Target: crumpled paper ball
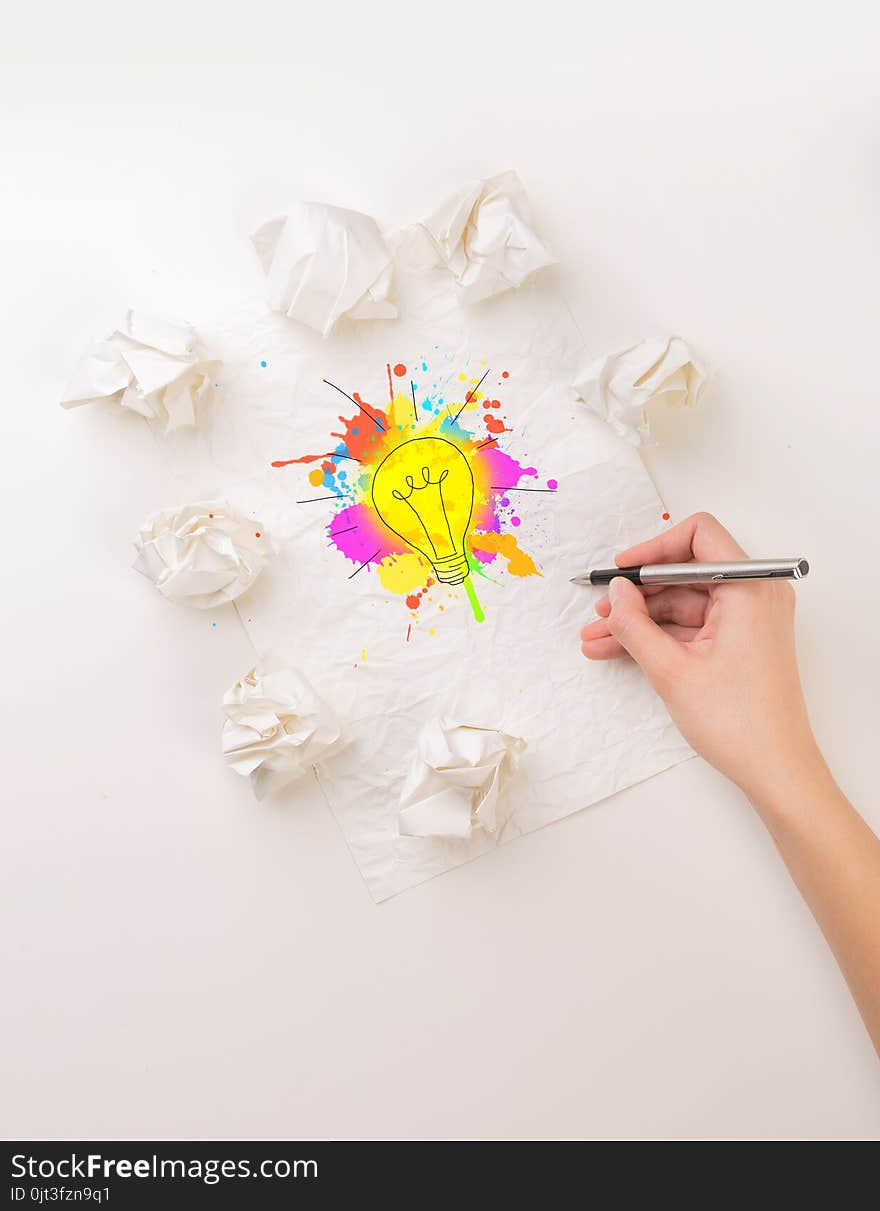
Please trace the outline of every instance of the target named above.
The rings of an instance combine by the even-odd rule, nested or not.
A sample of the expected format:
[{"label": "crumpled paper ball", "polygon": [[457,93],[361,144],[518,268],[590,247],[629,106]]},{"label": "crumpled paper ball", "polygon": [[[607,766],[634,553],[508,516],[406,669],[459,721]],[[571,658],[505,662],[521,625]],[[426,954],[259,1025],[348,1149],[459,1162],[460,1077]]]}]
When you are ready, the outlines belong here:
[{"label": "crumpled paper ball", "polygon": [[166,432],[196,424],[198,404],[210,390],[220,364],[203,356],[195,330],[188,324],[154,318],[129,310],[123,326],[105,339],[94,343],[86,350],[65,390],[61,404],[66,409],[107,399],[162,425]]},{"label": "crumpled paper ball", "polygon": [[268,279],[267,294],[269,306],[327,336],[343,314],[354,320],[395,318],[398,310],[389,299],[392,282],[392,255],[375,221],[368,214],[319,203],[298,203],[285,215],[269,221],[253,234],[252,240]]},{"label": "crumpled paper ball", "polygon": [[685,341],[678,337],[665,339],[646,339],[636,345],[592,361],[578,376],[574,389],[587,406],[610,425],[617,434],[633,445],[649,444],[650,434],[647,405],[655,400],[671,406],[692,406],[698,402],[706,381],[706,371],[693,355]]},{"label": "crumpled paper ball", "polygon": [[237,516],[224,501],[206,501],[157,512],[149,517],[141,527],[135,545],[138,553],[133,567],[153,581],[161,594],[170,600],[198,608],[212,608],[234,600],[250,587],[264,567],[271,549],[266,533],[258,520]]},{"label": "crumpled paper ball", "polygon": [[223,710],[225,718],[222,735],[222,751],[229,766],[242,776],[249,777],[255,796],[259,799],[282,788],[306,773],[316,761],[338,746],[340,727],[332,712],[300,674],[286,668],[266,673],[255,666],[223,696]]},{"label": "crumpled paper ball", "polygon": [[494,729],[461,723],[445,717],[430,720],[419,736],[417,758],[409,772],[400,798],[398,823],[400,835],[468,839],[477,828],[494,835],[500,821],[499,799],[504,782],[517,767],[520,752],[525,748],[525,741]]},{"label": "crumpled paper ball", "polygon": [[509,171],[486,180],[466,185],[447,198],[431,215],[421,221],[420,225],[433,242],[438,258],[454,275],[464,302],[475,303],[519,285],[537,270],[554,263],[556,259],[534,230],[528,201],[523,185],[515,172]]}]

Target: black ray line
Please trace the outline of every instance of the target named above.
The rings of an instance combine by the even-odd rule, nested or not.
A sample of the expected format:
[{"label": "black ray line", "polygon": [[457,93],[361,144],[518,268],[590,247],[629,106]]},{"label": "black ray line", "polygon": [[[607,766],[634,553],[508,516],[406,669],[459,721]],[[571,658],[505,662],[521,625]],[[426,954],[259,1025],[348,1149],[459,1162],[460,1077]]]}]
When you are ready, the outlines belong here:
[{"label": "black ray line", "polygon": [[357,575],[365,567],[381,552],[381,548],[379,548],[347,578],[350,579]]},{"label": "black ray line", "polygon": [[373,420],[380,430],[385,431],[385,427],[379,420],[354,398],[329,380],[323,379],[324,382],[332,387],[347,398],[359,408],[369,419]]},{"label": "black ray line", "polygon": [[490,372],[491,371],[487,370],[476,386],[472,389],[467,391],[465,395],[465,400],[461,407],[453,419],[453,423],[455,423],[463,410],[470,403]]}]

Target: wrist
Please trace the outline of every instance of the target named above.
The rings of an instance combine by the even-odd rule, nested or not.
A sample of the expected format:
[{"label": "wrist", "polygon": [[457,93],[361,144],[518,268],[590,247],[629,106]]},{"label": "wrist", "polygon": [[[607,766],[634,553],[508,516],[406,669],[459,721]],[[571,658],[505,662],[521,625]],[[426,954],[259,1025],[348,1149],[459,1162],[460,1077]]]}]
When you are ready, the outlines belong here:
[{"label": "wrist", "polygon": [[799,826],[813,815],[818,805],[826,808],[831,798],[842,795],[812,735],[798,743],[776,750],[767,767],[741,787],[755,809],[774,836]]}]

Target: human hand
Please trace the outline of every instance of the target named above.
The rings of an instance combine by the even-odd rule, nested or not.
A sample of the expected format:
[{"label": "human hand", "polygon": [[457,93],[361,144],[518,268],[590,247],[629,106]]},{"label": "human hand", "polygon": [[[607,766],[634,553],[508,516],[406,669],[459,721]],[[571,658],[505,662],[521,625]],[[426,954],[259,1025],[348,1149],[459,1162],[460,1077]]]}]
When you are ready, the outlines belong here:
[{"label": "human hand", "polygon": [[[782,580],[705,585],[639,588],[622,578],[612,581],[608,594],[595,605],[599,618],[581,630],[582,652],[591,661],[632,656],[667,706],[676,725],[691,746],[755,800],[765,797],[775,780],[820,757],[809,724],[798,673],[794,637],[795,591]],[[652,539],[618,553],[617,566],[696,560],[714,562],[748,558],[727,530],[711,515],[699,512]]]}]

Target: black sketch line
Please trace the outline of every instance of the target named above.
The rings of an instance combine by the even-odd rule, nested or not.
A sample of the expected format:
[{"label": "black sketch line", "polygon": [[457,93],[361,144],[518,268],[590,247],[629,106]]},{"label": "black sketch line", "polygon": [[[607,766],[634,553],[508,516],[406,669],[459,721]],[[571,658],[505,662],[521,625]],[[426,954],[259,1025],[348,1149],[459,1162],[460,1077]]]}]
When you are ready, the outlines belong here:
[{"label": "black sketch line", "polygon": [[311,503],[319,501],[335,499],[339,499],[340,496],[351,495],[351,493],[344,493],[338,494],[334,493],[329,495],[313,498],[306,498],[302,500],[298,500],[294,503],[298,504]]},{"label": "black sketch line", "polygon": [[330,532],[328,537],[333,538],[352,531],[358,528],[357,524],[353,526],[340,530]]},{"label": "black sketch line", "polygon": [[461,407],[453,419],[453,423],[455,423],[463,410],[472,400],[490,372],[491,371],[487,370],[475,387],[467,391],[465,395],[465,400]]},{"label": "black sketch line", "polygon": [[374,559],[381,551],[381,546],[347,578],[350,579],[356,575]]},{"label": "black sketch line", "polygon": [[418,417],[416,401],[415,390],[415,384],[411,379],[411,385],[413,404],[414,420],[414,424],[418,424]]},{"label": "black sketch line", "polygon": [[327,379],[323,379],[324,382],[332,387],[347,398],[353,403],[370,419],[375,423],[380,430],[385,431],[385,426],[370,412],[352,396]]},{"label": "black sketch line", "polygon": [[544,488],[545,489],[535,488],[519,488],[512,486],[490,485],[491,489],[508,492],[509,491],[534,492],[545,492],[553,493],[557,491],[557,489]]}]

